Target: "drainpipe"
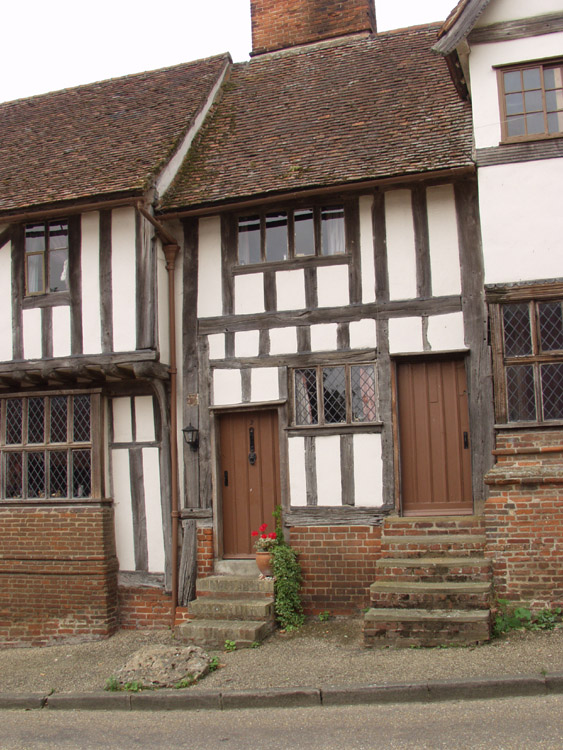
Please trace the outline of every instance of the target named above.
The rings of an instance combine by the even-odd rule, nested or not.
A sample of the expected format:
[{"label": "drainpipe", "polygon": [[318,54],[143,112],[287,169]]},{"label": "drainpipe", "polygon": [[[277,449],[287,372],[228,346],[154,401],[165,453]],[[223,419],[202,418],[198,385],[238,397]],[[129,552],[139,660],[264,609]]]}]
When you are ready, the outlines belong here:
[{"label": "drainpipe", "polygon": [[176,329],[175,306],[175,286],[174,277],[176,260],[179,250],[179,246],[175,244],[163,244],[163,249],[166,260],[166,269],[168,273],[169,325],[170,364],[169,368],[170,380],[170,451],[171,473],[171,516],[172,524],[171,557],[172,581],[171,626],[174,627],[176,611],[178,600],[178,542],[179,520],[179,505],[177,429],[177,380],[176,357]]}]

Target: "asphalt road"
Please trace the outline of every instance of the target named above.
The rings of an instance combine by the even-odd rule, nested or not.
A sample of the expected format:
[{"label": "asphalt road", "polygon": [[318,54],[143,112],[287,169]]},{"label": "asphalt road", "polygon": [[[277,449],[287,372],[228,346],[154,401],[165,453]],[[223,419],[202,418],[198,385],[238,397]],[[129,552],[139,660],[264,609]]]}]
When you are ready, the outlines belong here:
[{"label": "asphalt road", "polygon": [[441,703],[294,709],[183,712],[179,711],[150,713],[101,711],[4,711],[1,718],[0,750],[117,750],[121,748],[155,748],[201,750],[355,750],[441,749],[502,750],[560,750],[563,746],[563,696],[539,697]]}]

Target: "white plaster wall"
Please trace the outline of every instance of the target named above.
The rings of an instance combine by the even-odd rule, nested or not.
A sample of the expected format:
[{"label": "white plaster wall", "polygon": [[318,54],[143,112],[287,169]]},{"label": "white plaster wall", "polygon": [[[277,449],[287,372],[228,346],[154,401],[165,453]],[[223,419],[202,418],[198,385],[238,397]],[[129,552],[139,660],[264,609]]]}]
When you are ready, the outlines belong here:
[{"label": "white plaster wall", "polygon": [[155,440],[155,422],[153,400],[153,396],[140,396],[134,398],[136,438],[136,442],[151,442]]},{"label": "white plaster wall", "polygon": [[561,207],[561,186],[563,182],[563,159],[550,159],[541,161],[481,168],[479,172],[479,197],[485,266],[485,283],[499,283],[554,278],[563,276],[562,249],[561,239],[563,235],[563,211]]},{"label": "white plaster wall", "polygon": [[362,285],[362,303],[375,302],[375,261],[372,216],[373,196],[361,196],[359,200],[360,236],[361,273]]},{"label": "white plaster wall", "polygon": [[355,434],[353,438],[355,507],[377,507],[383,505],[382,464],[381,436],[377,434]]},{"label": "white plaster wall", "polygon": [[81,215],[81,281],[83,348],[84,354],[97,354],[102,352],[101,331],[99,264],[99,212],[91,212]]},{"label": "white plaster wall", "polygon": [[361,319],[363,320],[351,322],[349,326],[350,340],[350,348],[355,349],[376,348],[377,343],[376,332],[376,322],[372,319]]},{"label": "white plaster wall", "polygon": [[113,316],[113,339],[114,351],[133,351],[136,347],[136,276],[135,225],[135,211],[131,208],[115,209],[112,213],[112,294]]},{"label": "white plaster wall", "polygon": [[282,271],[276,272],[276,282],[277,310],[297,310],[306,308],[304,270],[302,269],[296,269],[294,270]]},{"label": "white plaster wall", "polygon": [[306,478],[305,455],[305,442],[303,437],[291,437],[288,441],[289,465],[290,499],[290,506],[301,507],[306,506]]},{"label": "white plaster wall", "polygon": [[342,505],[341,492],[340,446],[340,436],[318,436],[315,441],[317,488],[319,506],[338,506]]},{"label": "white plaster wall", "polygon": [[432,350],[437,351],[459,350],[465,348],[463,315],[462,312],[449,314],[432,316],[428,318],[428,326],[427,337]]},{"label": "white plaster wall", "polygon": [[209,358],[212,359],[225,359],[225,334],[213,334],[208,336]]},{"label": "white plaster wall", "polygon": [[476,148],[497,146],[501,139],[499,97],[495,66],[560,56],[563,49],[563,32],[550,34],[492,44],[481,44],[473,46],[469,57],[473,116]]},{"label": "white plaster wall", "polygon": [[213,404],[218,405],[235,404],[242,402],[241,374],[239,369],[231,370],[217,369],[213,371]]},{"label": "white plaster wall", "polygon": [[273,367],[271,368],[253,368],[251,371],[251,402],[263,402],[279,400],[279,385],[278,368]]},{"label": "white plaster wall", "polygon": [[[162,363],[170,363],[169,329],[169,312],[168,289],[168,273],[166,269],[166,260],[163,252],[161,243],[159,241],[157,252],[157,266],[156,270],[157,278],[157,299],[158,321],[158,338],[160,355]],[[177,285],[175,276],[175,293],[183,299],[183,293],[182,284]],[[180,326],[177,330],[182,330]]]},{"label": "white plaster wall", "polygon": [[479,18],[476,24],[476,27],[504,21],[513,20],[541,15],[549,13],[558,12],[562,11],[561,0],[531,0],[493,0]]},{"label": "white plaster wall", "polygon": [[23,346],[25,359],[38,359],[42,357],[41,328],[41,308],[31,308],[33,309],[23,310]]},{"label": "white plaster wall", "polygon": [[327,323],[325,324],[315,324],[310,327],[311,341],[311,351],[329,351],[337,349],[337,323]]},{"label": "white plaster wall", "polygon": [[427,189],[427,207],[430,253],[432,293],[435,296],[461,294],[461,283],[459,249],[456,212],[454,190],[452,185],[442,185]]},{"label": "white plaster wall", "polygon": [[163,572],[165,565],[163,528],[161,506],[159,450],[156,446],[142,449],[145,504],[148,556],[148,572]]},{"label": "white plaster wall", "polygon": [[198,317],[222,316],[222,287],[221,264],[221,228],[220,217],[213,216],[199,219],[199,247],[198,270]]},{"label": "white plaster wall", "polygon": [[71,355],[71,315],[69,306],[56,306],[52,308],[53,357],[65,357]]},{"label": "white plaster wall", "polygon": [[118,443],[125,443],[133,441],[131,408],[131,399],[128,397],[112,398],[113,434],[113,442]]},{"label": "white plaster wall", "polygon": [[11,271],[11,242],[9,242],[0,249],[0,361],[7,361],[11,360],[13,356],[12,339],[13,322],[12,317],[12,294]]},{"label": "white plaster wall", "polygon": [[393,318],[389,320],[389,345],[391,353],[415,353],[423,351],[422,327],[422,319],[419,317],[409,317],[405,318]]},{"label": "white plaster wall", "polygon": [[318,307],[337,307],[349,305],[349,290],[348,265],[335,265],[335,266],[317,267],[317,283]]},{"label": "white plaster wall", "polygon": [[132,511],[129,454],[128,449],[113,449],[112,454],[112,465],[113,491],[115,523],[116,547],[120,570],[135,570],[134,540]]},{"label": "white plaster wall", "polygon": [[411,299],[417,297],[416,276],[416,265],[415,244],[411,194],[411,190],[392,190],[385,193],[385,210],[389,289],[391,299]]},{"label": "white plaster wall", "polygon": [[265,308],[264,301],[264,282],[262,273],[255,273],[236,276],[234,280],[235,310],[235,314],[250,314],[264,312]]},{"label": "white plaster wall", "polygon": [[284,328],[274,328],[269,330],[270,344],[270,354],[272,355],[290,353],[296,353],[298,348],[297,339],[297,331],[296,327],[286,327]]},{"label": "white plaster wall", "polygon": [[253,330],[249,331],[235,332],[235,357],[253,357],[258,356],[259,350],[259,330]]}]

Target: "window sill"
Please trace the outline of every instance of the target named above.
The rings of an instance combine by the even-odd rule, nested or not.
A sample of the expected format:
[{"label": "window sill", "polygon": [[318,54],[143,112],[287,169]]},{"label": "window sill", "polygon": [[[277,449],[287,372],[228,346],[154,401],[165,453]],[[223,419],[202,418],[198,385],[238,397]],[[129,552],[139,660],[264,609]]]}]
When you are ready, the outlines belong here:
[{"label": "window sill", "polygon": [[45,498],[27,499],[9,498],[0,500],[0,507],[13,506],[42,507],[46,506],[77,505],[86,505],[112,504],[113,500],[109,498]]},{"label": "window sill", "polygon": [[551,421],[537,422],[529,422],[523,421],[519,422],[497,423],[494,425],[494,429],[499,431],[506,430],[543,430],[551,428],[559,428],[563,427],[563,420],[549,420]]},{"label": "window sill", "polygon": [[248,264],[238,264],[233,267],[233,274],[237,275],[274,270],[288,270],[329,265],[344,265],[350,263],[351,257],[349,252],[326,256],[306,256],[279,261],[270,261]]},{"label": "window sill", "polygon": [[370,433],[381,433],[383,429],[383,422],[372,422],[370,423],[344,424],[345,423],[308,426],[291,426],[284,429],[290,437],[298,437],[319,436]]},{"label": "window sill", "polygon": [[499,143],[499,146],[508,146],[516,144],[555,140],[563,138],[563,133],[557,133],[555,134],[540,134],[524,136],[502,137]]},{"label": "window sill", "polygon": [[62,291],[60,292],[25,296],[22,301],[22,308],[25,309],[42,308],[60,306],[70,306],[70,291]]}]

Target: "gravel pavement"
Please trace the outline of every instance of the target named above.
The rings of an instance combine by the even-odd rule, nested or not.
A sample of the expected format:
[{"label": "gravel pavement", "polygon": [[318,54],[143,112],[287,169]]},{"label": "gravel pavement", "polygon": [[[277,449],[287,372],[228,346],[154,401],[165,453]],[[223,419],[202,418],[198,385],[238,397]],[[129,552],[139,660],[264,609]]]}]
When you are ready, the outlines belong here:
[{"label": "gravel pavement", "polygon": [[[291,633],[276,632],[258,648],[240,650],[229,653],[210,651],[211,655],[218,655],[221,667],[189,690],[194,692],[211,689],[252,690],[271,688],[333,686],[338,687],[480,677],[539,676],[546,673],[563,673],[563,627],[550,632],[516,632],[483,646],[422,649],[400,649],[390,648],[369,650],[362,648],[360,619],[336,618],[323,623],[312,619],[299,631]],[[177,643],[169,630],[122,631],[103,641],[35,648],[0,648],[0,693],[75,693],[103,691],[106,680],[117,672],[131,654],[146,645]]]}]

